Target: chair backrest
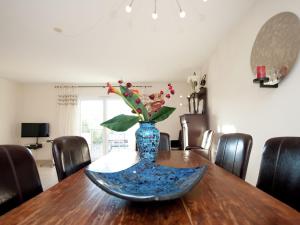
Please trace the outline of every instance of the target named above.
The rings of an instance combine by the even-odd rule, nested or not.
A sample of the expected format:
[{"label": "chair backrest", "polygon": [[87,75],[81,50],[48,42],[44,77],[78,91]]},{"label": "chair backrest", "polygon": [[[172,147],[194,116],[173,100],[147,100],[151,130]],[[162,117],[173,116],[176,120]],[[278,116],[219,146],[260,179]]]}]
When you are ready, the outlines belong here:
[{"label": "chair backrest", "polygon": [[65,136],[54,139],[52,147],[52,151],[54,160],[59,181],[60,181],[76,172],[91,163],[91,160],[88,145],[86,141],[83,137],[75,136]]},{"label": "chair backrest", "polygon": [[218,144],[215,164],[221,167],[235,175],[243,179],[245,179],[251,150],[252,146],[252,138],[249,134],[235,133],[225,134],[221,136]]},{"label": "chair backrest", "polygon": [[211,130],[206,130],[203,135],[202,142],[201,141],[201,146],[200,146],[202,149],[209,150],[211,146],[212,142],[213,134],[214,132]]},{"label": "chair backrest", "polygon": [[257,187],[267,193],[282,201],[300,211],[300,137],[278,137],[276,138],[272,138],[266,141],[263,154],[258,178]]},{"label": "chair backrest", "polygon": [[180,116],[180,121],[183,132],[183,146],[185,150],[187,147],[192,148],[198,148],[200,147],[204,132],[208,129],[208,117],[207,115],[197,114],[187,114]]},{"label": "chair backrest", "polygon": [[11,145],[0,145],[0,215],[1,215],[26,201],[35,196],[43,191],[41,184],[40,179],[36,165],[34,160],[29,150],[23,146]]},{"label": "chair backrest", "polygon": [[170,138],[168,133],[165,133],[161,132],[160,135],[160,140],[158,148],[158,150],[169,150],[171,149]]}]

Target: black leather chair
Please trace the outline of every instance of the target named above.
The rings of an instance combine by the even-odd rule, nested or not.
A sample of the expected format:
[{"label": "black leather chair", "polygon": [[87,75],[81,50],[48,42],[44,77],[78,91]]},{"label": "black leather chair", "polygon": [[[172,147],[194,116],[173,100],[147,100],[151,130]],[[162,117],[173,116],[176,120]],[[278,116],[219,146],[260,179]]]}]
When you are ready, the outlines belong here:
[{"label": "black leather chair", "polygon": [[81,169],[85,167],[91,163],[91,161],[88,144],[84,138],[79,136],[63,136],[53,140],[52,149],[53,156],[59,181],[60,181],[71,175]]},{"label": "black leather chair", "polygon": [[165,133],[161,132],[160,135],[160,140],[158,148],[159,151],[164,150],[170,150],[171,148],[170,138],[168,133]]},{"label": "black leather chair", "polygon": [[221,167],[242,179],[245,179],[251,150],[252,146],[252,138],[249,134],[235,133],[225,134],[221,136],[218,144],[215,164]]},{"label": "black leather chair", "polygon": [[264,148],[261,165],[258,178],[257,187],[265,192],[282,201],[294,208],[300,211],[300,137],[276,137],[278,138],[273,138],[266,141]]},{"label": "black leather chair", "polygon": [[26,201],[37,195],[43,191],[41,184],[40,179],[36,165],[34,160],[29,150],[23,146],[11,145],[0,145],[0,215],[1,215],[16,207]]}]

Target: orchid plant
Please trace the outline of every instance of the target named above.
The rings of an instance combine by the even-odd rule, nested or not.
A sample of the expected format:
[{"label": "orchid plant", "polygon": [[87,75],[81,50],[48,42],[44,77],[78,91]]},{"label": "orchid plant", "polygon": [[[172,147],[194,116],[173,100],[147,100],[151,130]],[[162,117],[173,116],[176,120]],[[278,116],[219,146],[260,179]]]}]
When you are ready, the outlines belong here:
[{"label": "orchid plant", "polygon": [[193,93],[197,92],[197,89],[199,89],[199,82],[200,78],[194,71],[194,74],[190,76],[188,76],[187,81],[187,83],[191,86]]},{"label": "orchid plant", "polygon": [[108,90],[108,94],[112,93],[120,96],[124,101],[132,110],[133,115],[126,115],[122,114],[102,123],[101,125],[115,131],[125,131],[139,122],[149,122],[156,123],[164,120],[168,118],[175,110],[175,108],[165,106],[165,98],[170,100],[171,96],[175,94],[175,90],[171,84],[168,84],[168,88],[166,92],[162,90],[160,92],[149,95],[142,95],[139,90],[133,88],[132,83],[124,83],[122,80],[118,81],[119,87],[114,87],[109,83],[107,84]]}]

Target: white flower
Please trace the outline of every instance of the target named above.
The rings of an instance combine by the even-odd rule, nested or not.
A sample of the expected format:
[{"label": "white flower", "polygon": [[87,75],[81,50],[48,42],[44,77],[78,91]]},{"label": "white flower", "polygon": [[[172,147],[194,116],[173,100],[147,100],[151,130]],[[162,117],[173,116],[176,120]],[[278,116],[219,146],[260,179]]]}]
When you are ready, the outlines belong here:
[{"label": "white flower", "polygon": [[198,85],[200,81],[200,77],[195,73],[192,75],[187,77],[187,83],[190,84],[191,88],[192,86],[192,91],[194,92],[196,91],[196,87],[198,86],[200,85]]}]

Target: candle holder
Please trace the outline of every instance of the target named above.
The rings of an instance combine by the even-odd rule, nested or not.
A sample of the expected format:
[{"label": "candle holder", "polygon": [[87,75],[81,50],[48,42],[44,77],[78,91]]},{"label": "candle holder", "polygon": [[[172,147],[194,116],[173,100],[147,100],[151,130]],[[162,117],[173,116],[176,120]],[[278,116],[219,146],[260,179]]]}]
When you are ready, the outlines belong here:
[{"label": "candle holder", "polygon": [[274,83],[269,81],[269,78],[264,78],[262,79],[255,79],[254,78],[253,83],[259,83],[261,88],[278,88],[279,80],[278,83]]},{"label": "candle holder", "polygon": [[257,72],[256,76],[258,77],[252,81],[254,82],[252,83],[259,83],[261,88],[278,88],[278,84],[280,80],[278,74],[277,70],[270,70],[270,74],[267,78],[266,71],[266,67],[264,66],[257,66],[256,68]]}]

